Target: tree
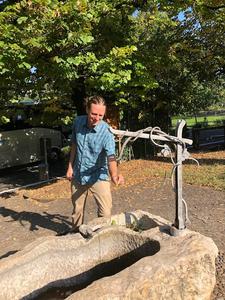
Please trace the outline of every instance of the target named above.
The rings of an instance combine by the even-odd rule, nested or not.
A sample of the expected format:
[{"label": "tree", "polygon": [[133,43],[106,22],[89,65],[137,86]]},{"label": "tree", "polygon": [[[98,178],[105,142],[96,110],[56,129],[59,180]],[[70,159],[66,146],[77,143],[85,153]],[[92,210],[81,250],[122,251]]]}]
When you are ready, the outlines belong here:
[{"label": "tree", "polygon": [[[83,96],[91,92],[97,92],[108,93],[119,89],[128,83],[131,76],[132,55],[137,49],[129,41],[132,30],[130,30],[132,21],[128,18],[136,8],[132,5],[129,6],[129,0],[122,3],[115,1],[112,5],[111,1],[76,1],[72,0],[64,2],[58,1],[24,1],[5,6],[0,16],[0,28],[1,38],[0,47],[1,51],[0,62],[0,79],[1,97],[2,101],[16,101],[18,97],[30,93],[32,98],[38,97],[47,103],[52,97],[52,90],[59,103],[65,101],[61,95],[74,95],[78,108],[81,101],[79,94]],[[125,15],[125,10],[130,13]],[[117,10],[119,4],[121,8]],[[46,94],[46,90],[51,91]]]},{"label": "tree", "polygon": [[[83,112],[82,101],[85,96],[95,93],[103,94],[109,101],[114,103],[126,111],[132,109],[140,120],[147,120],[155,124],[159,121],[165,129],[168,125],[170,115],[175,112],[181,112],[190,109],[190,102],[195,103],[191,93],[198,87],[205,86],[209,82],[216,84],[216,77],[222,78],[224,74],[224,40],[221,34],[224,30],[224,8],[220,1],[213,2],[208,0],[188,1],[179,1],[175,3],[168,0],[146,1],[72,0],[66,1],[34,0],[36,1],[25,0],[21,1],[3,1],[0,5],[0,33],[1,37],[0,46],[0,100],[3,106],[8,102],[14,102],[28,94],[32,98],[38,98],[49,109],[54,106],[54,110],[60,110],[63,104],[76,106],[78,113]],[[180,13],[183,17],[179,18]]]},{"label": "tree", "polygon": [[[221,91],[225,86],[220,84],[224,81],[224,34],[222,34],[225,28],[224,7],[217,6],[212,14],[212,9],[207,6],[210,1],[186,1],[182,3],[177,2],[177,5],[171,5],[169,1],[159,1],[153,16],[152,11],[142,12],[145,25],[147,17],[155,27],[155,31],[143,30],[144,26],[140,23],[140,29],[143,33],[138,43],[142,46],[136,51],[139,56],[141,52],[146,59],[143,64],[156,80],[158,86],[153,89],[149,89],[145,94],[142,101],[136,94],[137,101],[135,103],[135,110],[140,112],[139,117],[145,124],[151,120],[153,124],[159,125],[167,130],[170,123],[169,115],[178,114],[205,109],[221,97]],[[182,18],[178,17],[182,12]]]}]

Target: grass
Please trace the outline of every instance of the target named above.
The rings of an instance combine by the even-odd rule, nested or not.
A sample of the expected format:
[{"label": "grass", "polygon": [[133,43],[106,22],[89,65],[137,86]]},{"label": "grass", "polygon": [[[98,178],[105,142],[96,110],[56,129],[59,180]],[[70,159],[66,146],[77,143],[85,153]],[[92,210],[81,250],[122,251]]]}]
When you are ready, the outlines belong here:
[{"label": "grass", "polygon": [[213,116],[206,116],[208,117],[200,116],[195,118],[193,117],[186,117],[182,116],[178,117],[173,117],[172,120],[172,126],[175,127],[179,119],[184,119],[186,122],[188,127],[192,127],[195,125],[197,120],[197,123],[213,126],[221,126],[223,125],[223,121],[225,121],[225,115],[220,115],[222,116],[217,115],[215,116],[211,115]]},{"label": "grass", "polygon": [[184,182],[190,184],[201,186],[206,186],[211,187],[217,190],[225,190],[225,166],[223,165],[218,164],[206,165],[202,164],[202,165],[195,167],[190,165],[186,166],[184,166]]},{"label": "grass", "polygon": [[[225,190],[225,150],[223,151],[201,152],[197,153],[193,153],[192,156],[199,161],[200,165],[198,166],[196,163],[189,160],[185,161],[183,165],[183,179],[184,183],[193,185],[210,187],[219,190]],[[147,180],[152,180],[156,185],[162,183],[165,179],[165,177],[170,180],[173,165],[168,159],[156,159],[150,160],[133,160],[125,162],[120,165],[120,169],[125,178],[125,186],[129,186],[134,185]]]}]

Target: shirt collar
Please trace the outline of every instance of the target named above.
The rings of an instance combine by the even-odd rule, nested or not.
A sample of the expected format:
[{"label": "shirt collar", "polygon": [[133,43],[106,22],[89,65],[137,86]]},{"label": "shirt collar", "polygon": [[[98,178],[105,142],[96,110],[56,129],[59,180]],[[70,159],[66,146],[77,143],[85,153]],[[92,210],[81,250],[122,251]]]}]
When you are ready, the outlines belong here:
[{"label": "shirt collar", "polygon": [[101,129],[103,122],[102,124],[103,121],[102,120],[93,128],[95,132],[97,132]]},{"label": "shirt collar", "polygon": [[95,132],[97,132],[101,129],[102,125],[102,120],[94,127],[93,128],[89,128],[87,123],[88,121],[87,115],[86,117],[86,121],[83,126],[87,129],[92,130]]}]

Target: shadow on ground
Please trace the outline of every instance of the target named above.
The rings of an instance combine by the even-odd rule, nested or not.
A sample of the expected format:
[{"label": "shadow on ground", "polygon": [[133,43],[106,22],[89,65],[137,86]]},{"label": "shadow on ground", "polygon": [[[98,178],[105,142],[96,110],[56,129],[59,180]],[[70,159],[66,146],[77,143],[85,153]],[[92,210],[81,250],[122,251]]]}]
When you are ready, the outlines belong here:
[{"label": "shadow on ground", "polygon": [[12,219],[6,222],[12,222],[17,221],[19,222],[21,226],[25,226],[25,222],[29,222],[30,224],[29,230],[32,231],[39,230],[39,226],[40,227],[54,231],[58,234],[66,230],[68,230],[71,226],[71,222],[67,220],[70,218],[68,216],[64,216],[60,214],[50,214],[47,212],[40,213],[32,212],[25,211],[19,212],[14,211],[14,210],[3,207],[0,207],[0,214],[4,217],[9,217]]}]

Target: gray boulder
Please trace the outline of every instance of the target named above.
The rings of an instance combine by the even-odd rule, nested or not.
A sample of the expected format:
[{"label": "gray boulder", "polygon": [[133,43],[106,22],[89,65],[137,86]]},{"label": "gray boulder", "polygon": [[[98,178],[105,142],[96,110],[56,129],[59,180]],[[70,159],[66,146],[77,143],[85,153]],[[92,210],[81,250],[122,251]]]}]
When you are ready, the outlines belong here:
[{"label": "gray boulder", "polygon": [[73,286],[78,290],[66,299],[171,299],[210,299],[215,283],[215,259],[218,253],[217,247],[211,239],[195,232],[184,230],[182,235],[174,237],[169,234],[170,225],[166,220],[142,211],[120,214],[108,219],[100,218],[83,227],[83,234],[88,233],[85,238],[79,233],[60,237],[52,236],[38,239],[19,252],[0,261],[0,299],[32,299],[50,289],[50,288],[69,287]]}]

